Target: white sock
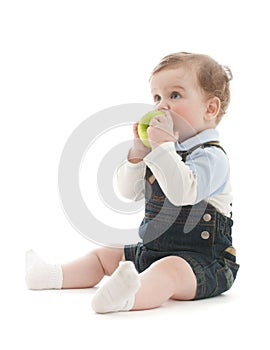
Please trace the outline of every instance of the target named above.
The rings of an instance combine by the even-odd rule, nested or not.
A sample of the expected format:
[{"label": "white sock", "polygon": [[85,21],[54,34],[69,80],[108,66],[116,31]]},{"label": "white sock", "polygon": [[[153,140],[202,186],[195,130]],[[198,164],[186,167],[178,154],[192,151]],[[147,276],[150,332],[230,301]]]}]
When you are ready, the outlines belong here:
[{"label": "white sock", "polygon": [[124,262],[120,262],[119,266],[106,283],[98,290],[93,298],[92,302],[92,306],[95,312],[100,313],[104,313],[120,311],[128,311],[133,307],[135,299],[135,295],[140,286],[140,281],[138,272],[137,272],[133,263],[129,261]]},{"label": "white sock", "polygon": [[63,280],[63,274],[62,270],[61,265],[53,265],[47,264],[32,250],[26,251],[26,278],[25,278],[27,286],[30,289],[38,290],[45,289],[61,289]]}]

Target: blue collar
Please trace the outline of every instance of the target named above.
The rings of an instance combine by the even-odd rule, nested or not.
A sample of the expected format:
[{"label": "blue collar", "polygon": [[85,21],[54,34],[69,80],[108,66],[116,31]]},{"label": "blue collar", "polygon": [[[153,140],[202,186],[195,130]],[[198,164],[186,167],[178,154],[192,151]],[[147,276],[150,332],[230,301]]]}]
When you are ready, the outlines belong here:
[{"label": "blue collar", "polygon": [[219,132],[215,129],[207,129],[181,143],[176,143],[176,151],[184,151],[189,149],[199,144],[211,141],[219,141]]}]

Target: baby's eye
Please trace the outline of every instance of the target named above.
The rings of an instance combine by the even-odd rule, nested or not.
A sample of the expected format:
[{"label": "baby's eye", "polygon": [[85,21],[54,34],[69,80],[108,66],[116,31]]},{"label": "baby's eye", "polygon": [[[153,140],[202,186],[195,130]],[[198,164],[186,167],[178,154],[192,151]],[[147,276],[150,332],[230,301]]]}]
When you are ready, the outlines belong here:
[{"label": "baby's eye", "polygon": [[158,95],[155,95],[154,98],[154,102],[159,102],[161,99],[162,98]]},{"label": "baby's eye", "polygon": [[173,99],[178,99],[182,97],[180,94],[181,93],[176,92],[172,92],[171,97]]}]

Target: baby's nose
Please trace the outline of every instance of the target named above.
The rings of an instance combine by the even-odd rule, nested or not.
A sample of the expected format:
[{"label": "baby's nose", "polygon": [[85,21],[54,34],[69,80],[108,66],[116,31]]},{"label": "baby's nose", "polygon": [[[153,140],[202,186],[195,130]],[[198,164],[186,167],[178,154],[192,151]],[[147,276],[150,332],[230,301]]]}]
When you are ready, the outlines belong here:
[{"label": "baby's nose", "polygon": [[168,110],[170,109],[170,105],[169,104],[166,100],[163,100],[159,102],[157,106],[157,109],[160,110],[165,109],[163,110]]}]

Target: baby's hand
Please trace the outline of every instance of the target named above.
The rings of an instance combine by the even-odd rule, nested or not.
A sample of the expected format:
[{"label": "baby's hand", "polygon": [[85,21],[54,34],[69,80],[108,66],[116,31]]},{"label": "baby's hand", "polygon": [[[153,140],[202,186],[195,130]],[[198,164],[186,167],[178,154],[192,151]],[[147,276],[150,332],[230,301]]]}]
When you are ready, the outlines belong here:
[{"label": "baby's hand", "polygon": [[174,127],[173,120],[169,112],[166,111],[165,114],[156,116],[150,121],[148,129],[147,129],[149,141],[152,149],[156,148],[159,145],[165,142],[177,142],[177,141],[179,137],[179,133],[174,131]]},{"label": "baby's hand", "polygon": [[151,150],[144,145],[140,139],[138,132],[138,121],[137,123],[133,125],[133,133],[134,137],[133,144],[132,148],[129,150],[128,159],[129,161],[133,163],[137,163],[143,160],[143,159]]}]

